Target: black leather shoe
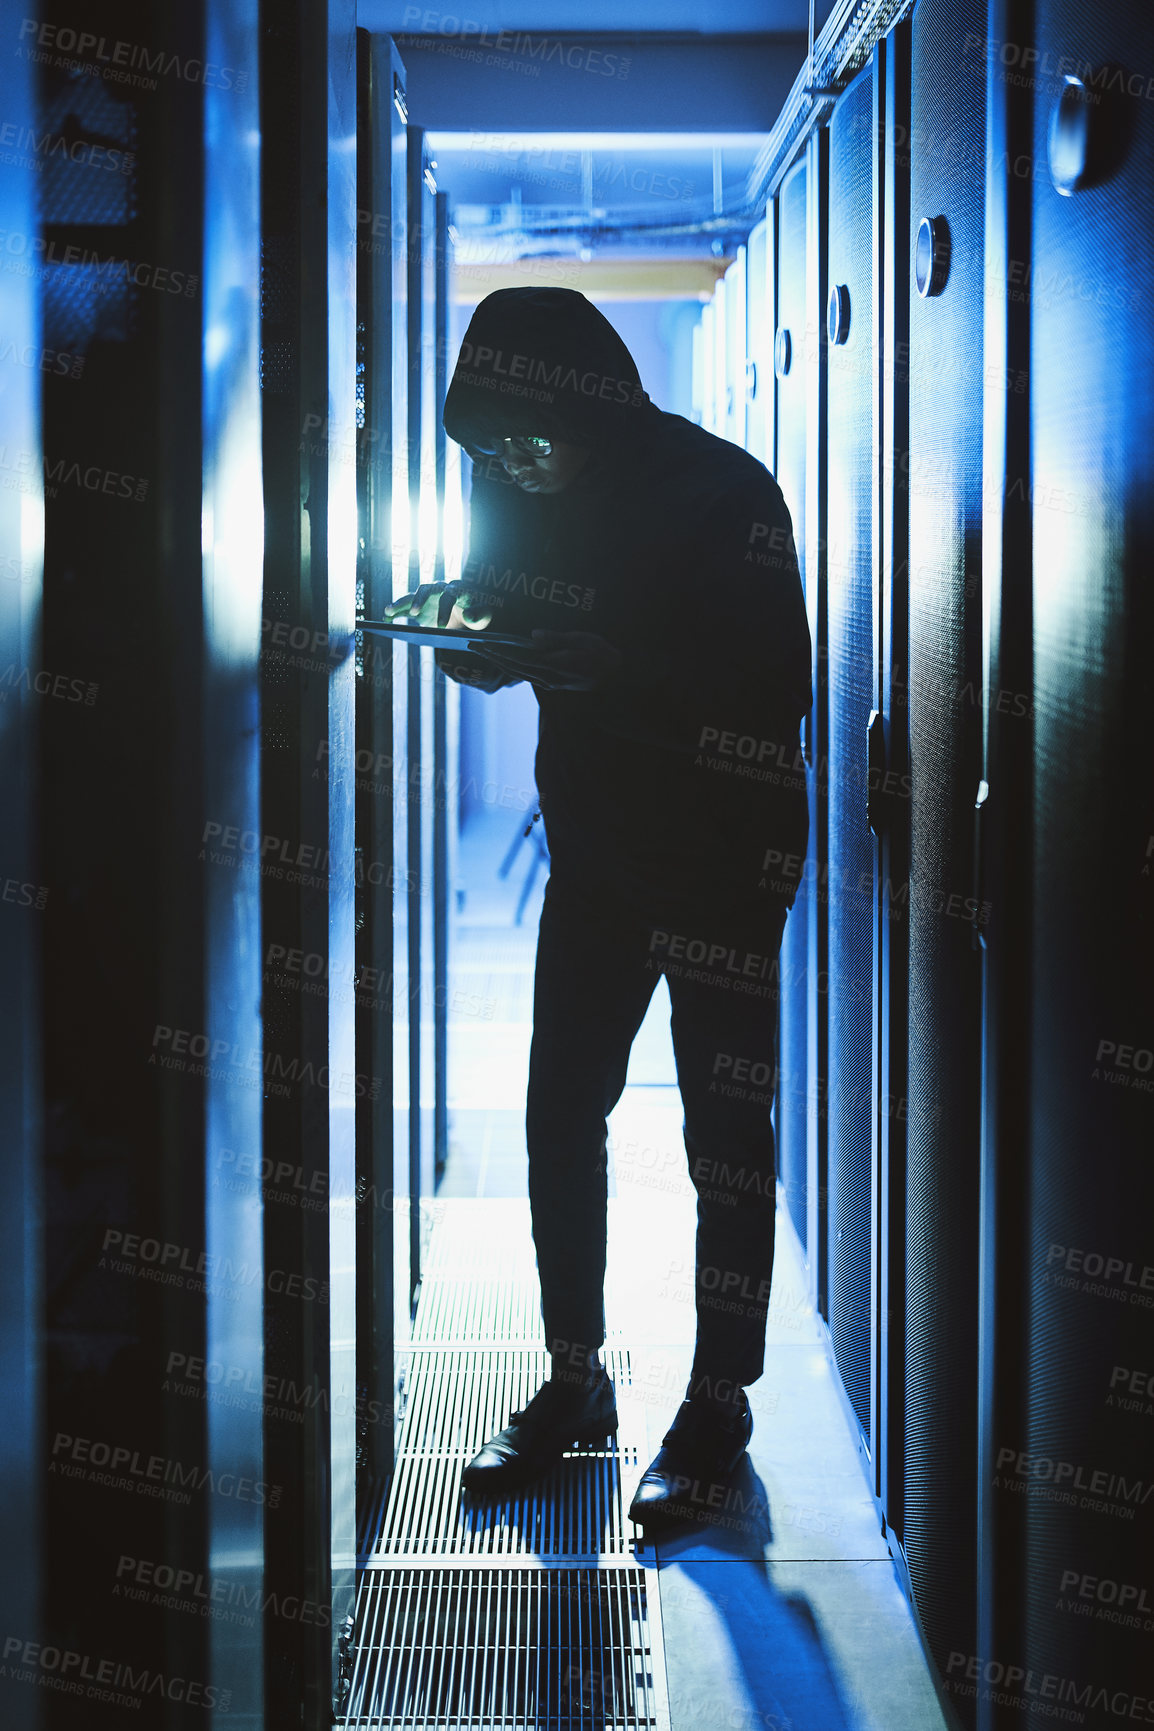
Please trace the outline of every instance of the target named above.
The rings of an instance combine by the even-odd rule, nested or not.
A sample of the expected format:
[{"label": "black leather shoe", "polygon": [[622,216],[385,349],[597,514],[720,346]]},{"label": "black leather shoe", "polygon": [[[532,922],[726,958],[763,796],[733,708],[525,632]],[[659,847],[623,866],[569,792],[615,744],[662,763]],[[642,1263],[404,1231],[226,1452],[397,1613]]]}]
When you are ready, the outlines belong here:
[{"label": "black leather shoe", "polygon": [[470,1494],[497,1495],[546,1474],[574,1444],[604,1443],[618,1431],[614,1386],[603,1368],[588,1388],[551,1379],[545,1382],[525,1408],[514,1412],[507,1426],[486,1442],[464,1469],[461,1483]]},{"label": "black leather shoe", "polygon": [[629,1509],[630,1519],[641,1526],[704,1518],[723,1509],[726,1484],[747,1448],[754,1427],[748,1403],[743,1393],[741,1408],[731,1417],[704,1401],[684,1400],[658,1452],[641,1479]]}]

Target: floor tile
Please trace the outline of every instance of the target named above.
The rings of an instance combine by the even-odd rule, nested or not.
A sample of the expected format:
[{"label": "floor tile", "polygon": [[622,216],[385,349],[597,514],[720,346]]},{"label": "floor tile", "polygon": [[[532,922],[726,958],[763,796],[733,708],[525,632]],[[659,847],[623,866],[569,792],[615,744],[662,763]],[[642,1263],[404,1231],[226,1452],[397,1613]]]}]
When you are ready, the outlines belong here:
[{"label": "floor tile", "polygon": [[890,1562],[735,1562],[673,1561],[660,1569],[660,1600],[672,1731],[855,1731],[945,1731],[946,1722],[925,1665],[910,1613]]}]

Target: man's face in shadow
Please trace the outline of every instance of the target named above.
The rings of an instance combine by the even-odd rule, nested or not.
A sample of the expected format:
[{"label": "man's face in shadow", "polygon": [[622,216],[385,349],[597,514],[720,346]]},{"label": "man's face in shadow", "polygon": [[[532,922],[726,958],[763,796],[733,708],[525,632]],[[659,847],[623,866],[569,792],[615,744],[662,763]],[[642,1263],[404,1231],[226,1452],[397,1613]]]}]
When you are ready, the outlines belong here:
[{"label": "man's face in shadow", "polygon": [[550,446],[548,454],[537,454],[532,449],[534,438],[502,439],[497,452],[498,460],[514,482],[524,491],[536,494],[554,494],[564,491],[584,468],[591,454],[588,447],[560,441],[540,441]]}]

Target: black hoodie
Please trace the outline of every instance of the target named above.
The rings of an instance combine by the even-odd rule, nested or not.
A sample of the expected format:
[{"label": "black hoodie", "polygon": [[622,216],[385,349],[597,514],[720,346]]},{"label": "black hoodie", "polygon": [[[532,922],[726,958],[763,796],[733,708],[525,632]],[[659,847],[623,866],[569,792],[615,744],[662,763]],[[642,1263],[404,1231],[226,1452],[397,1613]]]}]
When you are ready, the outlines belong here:
[{"label": "black hoodie", "polygon": [[[469,547],[462,586],[493,604],[495,628],[595,631],[620,650],[620,670],[589,692],[537,691],[541,720],[535,771],[554,873],[578,879],[654,919],[674,919],[727,906],[749,912],[765,900],[793,902],[800,879],[809,824],[798,726],[811,701],[811,644],[788,511],[773,476],[747,452],[650,402],[627,347],[601,313],[574,290],[525,288],[496,291],[479,303],[467,331],[443,410],[445,430],[474,456]],[[547,434],[592,447],[587,465],[563,493],[526,493],[477,448],[511,433]],[[463,656],[441,655],[446,671],[459,671]]]}]

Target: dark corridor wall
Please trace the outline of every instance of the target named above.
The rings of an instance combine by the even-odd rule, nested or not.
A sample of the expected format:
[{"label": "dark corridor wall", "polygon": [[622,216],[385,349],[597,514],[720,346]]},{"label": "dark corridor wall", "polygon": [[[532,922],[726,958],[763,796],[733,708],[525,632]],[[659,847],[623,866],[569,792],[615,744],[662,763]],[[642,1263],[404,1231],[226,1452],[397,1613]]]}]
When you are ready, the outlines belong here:
[{"label": "dark corridor wall", "polygon": [[778,1117],[784,1199],[798,1227],[871,1484],[952,1716],[984,1731],[1034,1723],[1044,1701],[1097,1728],[1126,1715],[1153,1723],[1149,1398],[1154,1030],[1151,1020],[1154,693],[1150,585],[1154,333],[1142,311],[1152,284],[1154,25],[1148,8],[1118,0],[1091,11],[1057,0],[919,0],[832,106],[825,127],[782,176],[775,202],[776,281],[762,290],[776,309],[776,467],[794,518],[815,644],[815,705],[809,728],[812,853],[783,948]]}]

